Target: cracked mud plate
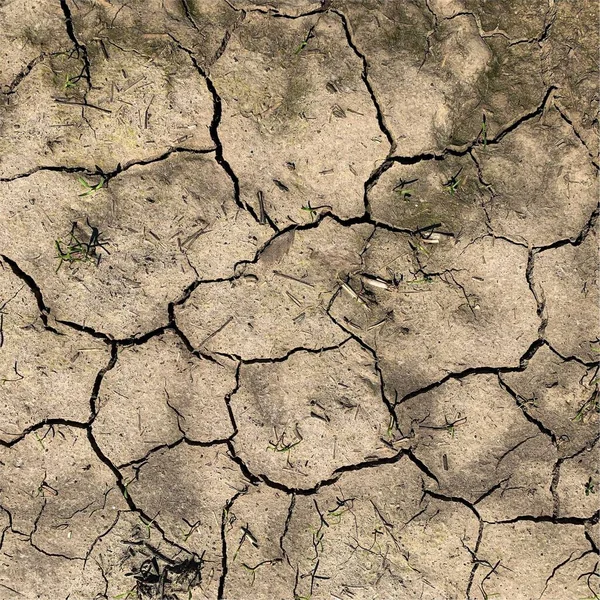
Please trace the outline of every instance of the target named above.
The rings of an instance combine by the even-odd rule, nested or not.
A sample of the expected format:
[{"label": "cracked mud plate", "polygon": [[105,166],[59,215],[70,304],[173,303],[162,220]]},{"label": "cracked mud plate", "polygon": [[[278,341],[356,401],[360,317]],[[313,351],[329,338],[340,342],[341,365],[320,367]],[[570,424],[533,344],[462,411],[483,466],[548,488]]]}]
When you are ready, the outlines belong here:
[{"label": "cracked mud plate", "polygon": [[598,6],[591,0],[417,0],[394,2],[365,0],[0,0],[0,600],[600,600],[600,336],[598,222]]}]

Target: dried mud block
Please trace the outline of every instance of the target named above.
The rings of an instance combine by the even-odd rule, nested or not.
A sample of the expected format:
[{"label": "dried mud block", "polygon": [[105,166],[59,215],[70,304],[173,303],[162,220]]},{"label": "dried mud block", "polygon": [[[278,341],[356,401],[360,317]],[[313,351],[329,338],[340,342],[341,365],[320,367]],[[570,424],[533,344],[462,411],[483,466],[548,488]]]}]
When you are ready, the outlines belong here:
[{"label": "dried mud block", "polygon": [[0,441],[9,442],[15,439],[30,427],[47,419],[68,419],[72,421],[86,422],[91,416],[90,400],[97,374],[109,365],[110,355],[109,346],[98,340],[74,330],[63,328],[51,330],[44,325],[34,294],[26,284],[16,276],[5,261],[0,260]]},{"label": "dried mud block", "polygon": [[322,598],[351,596],[359,600],[401,597],[413,600],[464,599],[472,563],[468,548],[475,548],[478,532],[478,520],[472,511],[459,503],[439,501],[423,495],[423,475],[405,456],[396,463],[344,473],[335,485],[321,488],[314,496],[297,496],[283,545],[292,566],[299,574],[294,592],[298,596]]},{"label": "dried mud block", "polygon": [[550,488],[556,456],[556,451],[550,438],[541,433],[538,428],[527,420],[513,398],[500,388],[496,375],[473,375],[461,380],[451,380],[428,392],[416,396],[396,407],[400,428],[404,434],[414,436],[413,447],[415,455],[425,464],[438,481],[429,488],[452,497],[461,497],[476,505],[483,519],[488,521],[510,519],[525,514],[536,516],[552,514],[553,503]]},{"label": "dried mud block", "polygon": [[68,54],[72,49],[72,43],[67,34],[64,15],[60,3],[53,0],[22,0],[5,2],[0,7],[0,60],[3,66],[0,75],[0,94],[12,94],[34,66],[53,53],[63,52]]},{"label": "dried mud block", "polygon": [[32,545],[41,552],[70,558],[85,559],[93,546],[95,540],[110,528],[116,519],[119,510],[126,509],[126,503],[109,468],[98,458],[88,441],[85,430],[62,426],[50,426],[31,433],[13,447],[0,449],[0,505],[12,514],[12,531],[30,537]]},{"label": "dried mud block", "polygon": [[399,228],[423,232],[421,245],[425,248],[438,244],[445,246],[453,244],[468,243],[487,232],[485,206],[489,201],[490,193],[479,180],[476,166],[469,156],[457,157],[449,155],[440,160],[424,160],[414,164],[395,163],[381,175],[376,184],[368,193],[371,215],[376,221]]},{"label": "dried mud block", "polygon": [[501,374],[501,378],[518,396],[524,410],[556,435],[559,446],[559,455],[563,457],[571,455],[592,444],[597,435],[600,424],[600,416],[596,401],[595,369],[587,368],[575,361],[564,361],[546,346],[542,346],[529,361],[525,371]]},{"label": "dried mud block", "polygon": [[288,562],[281,543],[287,527],[289,514],[294,505],[294,499],[284,493],[265,486],[260,486],[251,489],[245,494],[236,499],[229,512],[229,520],[225,530],[227,549],[227,575],[223,596],[229,600],[246,600],[250,597],[258,599],[286,600],[292,597],[296,573]]},{"label": "dried mud block", "polygon": [[383,119],[396,143],[395,155],[410,156],[440,151],[448,147],[461,147],[476,140],[492,139],[508,126],[538,107],[546,91],[539,68],[541,49],[533,44],[511,45],[508,39],[480,36],[476,18],[457,3],[454,9],[447,3],[436,2],[432,7],[423,0],[407,3],[348,0],[334,0],[333,5],[347,15],[355,45],[366,57],[369,67],[369,80],[383,113]]},{"label": "dried mud block", "polygon": [[[125,338],[149,331],[166,323],[168,303],[176,300],[198,276],[225,277],[231,274],[236,261],[253,257],[261,241],[269,234],[245,212],[240,213],[234,201],[231,181],[211,156],[179,153],[157,163],[133,167],[110,181],[109,187],[91,193],[71,173],[40,171],[31,176],[2,184],[0,204],[0,235],[2,252],[14,260],[39,286],[55,318],[81,323],[117,338]],[[62,263],[58,256],[57,241],[65,257]]]},{"label": "dried mud block", "polygon": [[231,405],[239,430],[234,440],[235,450],[253,472],[262,474],[291,488],[310,488],[330,477],[341,467],[391,455],[392,451],[385,442],[390,416],[381,398],[380,383],[373,356],[353,340],[335,349],[316,354],[304,352],[295,353],[283,362],[259,363],[240,366],[240,386],[231,399]]},{"label": "dried mud block", "polygon": [[235,388],[236,382],[234,365],[220,364],[194,357],[174,333],[169,331],[161,336],[152,338],[144,344],[121,350],[115,367],[104,376],[97,403],[97,415],[93,424],[93,433],[102,451],[114,464],[119,465],[140,460],[152,449],[161,445],[172,444],[184,436],[191,441],[208,442],[229,437],[233,432],[224,398]]},{"label": "dried mud block", "polygon": [[100,54],[91,64],[92,89],[82,74],[83,64],[74,53],[51,56],[36,65],[0,109],[0,177],[10,177],[33,170],[41,165],[82,167],[92,171],[98,167],[107,173],[131,162],[147,161],[162,155],[173,147],[206,149],[214,146],[209,130],[213,117],[213,99],[202,76],[198,73],[188,54],[182,50],[167,36],[160,36],[139,49],[121,49],[107,42],[112,60],[106,60]]},{"label": "dried mud block", "polygon": [[[475,574],[470,597],[474,600],[484,600],[496,594],[501,598],[513,598],[517,600],[527,600],[531,598],[540,598],[544,600],[557,600],[565,598],[586,598],[589,591],[584,577],[579,577],[592,562],[588,553],[585,560],[580,560],[583,554],[589,551],[589,545],[585,539],[583,526],[557,524],[546,522],[525,522],[485,525],[481,542],[477,552],[477,558],[480,562]],[[569,572],[577,573],[571,578],[564,577]],[[593,585],[597,586],[597,581],[592,581]]]},{"label": "dried mud block", "polygon": [[598,241],[596,231],[592,229],[580,245],[567,244],[536,255],[534,269],[534,279],[536,286],[544,296],[548,322],[545,332],[545,337],[555,350],[563,356],[576,356],[583,360],[590,362],[597,361],[599,349],[597,343],[600,338],[600,324],[598,320],[599,295],[598,290]]},{"label": "dried mud block", "polygon": [[378,125],[376,111],[362,77],[362,63],[348,45],[340,18],[332,13],[296,19],[275,19],[253,13],[234,32],[224,53],[211,70],[211,75],[223,102],[223,116],[219,131],[225,156],[240,179],[241,200],[260,211],[259,194],[267,215],[278,225],[310,221],[314,215],[312,211],[328,210],[343,218],[361,216],[364,211],[364,182],[388,153],[389,145]]},{"label": "dried mud block", "polygon": [[221,531],[228,514],[229,503],[239,494],[246,490],[248,482],[244,479],[237,465],[226,456],[227,446],[218,444],[211,447],[200,447],[182,443],[173,448],[160,450],[152,454],[142,466],[134,469],[126,469],[123,473],[128,492],[135,502],[164,532],[166,539],[205,561],[210,567],[211,575],[207,574],[203,588],[208,597],[216,597],[222,566],[222,546]]},{"label": "dried mud block", "polygon": [[558,498],[558,514],[562,517],[569,517],[592,518],[598,511],[600,507],[600,448],[597,440],[596,443],[588,448],[584,448],[581,452],[574,456],[566,459],[560,464],[560,474],[556,491]]},{"label": "dried mud block", "polygon": [[597,8],[593,0],[584,0],[576,3],[566,2],[554,3],[555,17],[549,30],[547,40],[543,45],[543,58],[542,67],[545,79],[549,84],[558,85],[555,100],[565,115],[573,124],[574,129],[584,142],[592,155],[597,159],[599,150],[598,111],[598,96],[600,92],[600,84],[597,76],[598,68],[597,49],[600,44],[600,37],[597,25]]},{"label": "dried mud block", "polygon": [[276,237],[260,255],[255,265],[247,265],[235,280],[200,284],[183,306],[175,306],[177,323],[195,348],[239,356],[244,360],[282,357],[295,348],[319,349],[337,345],[347,339],[348,335],[327,317],[326,308],[343,280],[350,273],[360,268],[362,251],[373,229],[370,225],[342,226],[327,217],[317,228],[294,232],[290,231]]},{"label": "dried mud block", "polygon": [[575,239],[586,224],[598,201],[598,182],[596,170],[589,159],[588,152],[556,110],[550,110],[539,117],[525,123],[502,139],[499,144],[488,145],[486,149],[476,149],[475,154],[481,166],[482,176],[495,193],[486,208],[494,233],[534,247],[548,245],[565,238]]},{"label": "dried mud block", "polygon": [[41,600],[55,600],[59,598],[87,598],[95,600],[103,599],[106,585],[101,567],[92,561],[86,562],[82,559],[72,559],[56,554],[46,553],[37,549],[25,535],[11,532],[6,532],[0,550],[0,586],[2,597],[8,600],[18,600],[23,598]]},{"label": "dried mud block", "polygon": [[[360,291],[365,304],[361,304],[348,293],[340,293],[333,302],[330,313],[335,319],[376,350],[384,379],[388,399],[401,398],[441,379],[450,372],[460,372],[474,367],[518,366],[521,357],[536,338],[540,322],[536,314],[536,303],[525,276],[528,257],[526,249],[507,242],[486,237],[464,246],[462,252],[456,252],[449,243],[430,246],[426,249],[407,235],[378,229],[371,239],[363,258],[362,272],[357,272],[350,283],[355,291]],[[427,271],[438,275],[419,274],[421,259],[427,264]],[[381,282],[387,282],[384,289]]]}]

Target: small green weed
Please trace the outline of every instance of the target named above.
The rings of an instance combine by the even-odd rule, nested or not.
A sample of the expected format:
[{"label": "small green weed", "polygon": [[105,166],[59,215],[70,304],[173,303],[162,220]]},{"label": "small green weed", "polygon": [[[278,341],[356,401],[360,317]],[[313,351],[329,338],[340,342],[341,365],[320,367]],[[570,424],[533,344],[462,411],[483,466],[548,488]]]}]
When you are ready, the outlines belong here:
[{"label": "small green weed", "polygon": [[314,221],[314,217],[318,214],[316,210],[325,209],[332,209],[332,205],[322,205],[314,207],[312,207],[310,201],[308,201],[306,205],[301,207],[301,210],[308,212],[312,221]]},{"label": "small green weed", "polygon": [[314,37],[313,29],[314,31],[314,26],[312,26],[308,31],[304,39],[300,44],[294,51],[294,54],[298,54],[303,51],[306,47],[310,39]]},{"label": "small green weed", "polygon": [[577,422],[583,422],[587,416],[593,413],[600,413],[600,394],[596,391],[581,407],[576,414],[572,419],[572,421]]},{"label": "small green weed", "polygon": [[81,197],[87,196],[93,194],[103,188],[106,182],[106,180],[101,175],[99,182],[94,185],[89,184],[83,177],[78,177],[78,180],[82,186],[87,190],[79,195]]}]

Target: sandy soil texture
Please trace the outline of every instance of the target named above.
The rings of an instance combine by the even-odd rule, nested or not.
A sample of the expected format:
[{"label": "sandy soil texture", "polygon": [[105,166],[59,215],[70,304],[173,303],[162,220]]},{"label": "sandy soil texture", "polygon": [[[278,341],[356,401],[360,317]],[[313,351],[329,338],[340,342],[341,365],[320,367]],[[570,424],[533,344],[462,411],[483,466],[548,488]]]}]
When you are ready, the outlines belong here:
[{"label": "sandy soil texture", "polygon": [[592,0],[104,0],[0,0],[0,600],[600,600],[600,337],[598,227],[599,120],[598,3]]}]

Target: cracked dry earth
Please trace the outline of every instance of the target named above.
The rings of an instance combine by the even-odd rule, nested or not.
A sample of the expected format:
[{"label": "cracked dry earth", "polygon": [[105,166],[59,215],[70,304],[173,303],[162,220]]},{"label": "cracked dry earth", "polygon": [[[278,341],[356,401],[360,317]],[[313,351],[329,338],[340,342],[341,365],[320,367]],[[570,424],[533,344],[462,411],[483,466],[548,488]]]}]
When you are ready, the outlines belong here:
[{"label": "cracked dry earth", "polygon": [[0,0],[0,600],[599,600],[600,436],[598,274],[598,6],[591,0],[281,0],[263,4],[238,0]]}]

